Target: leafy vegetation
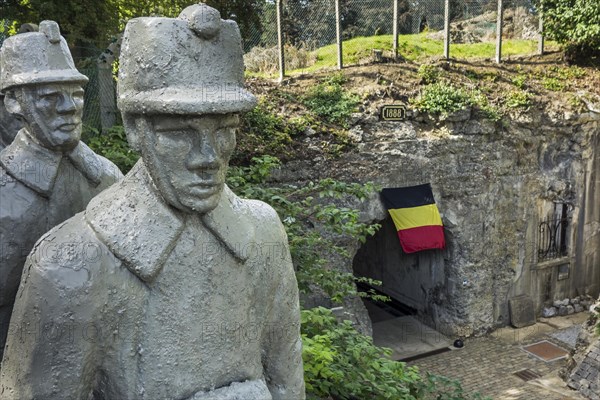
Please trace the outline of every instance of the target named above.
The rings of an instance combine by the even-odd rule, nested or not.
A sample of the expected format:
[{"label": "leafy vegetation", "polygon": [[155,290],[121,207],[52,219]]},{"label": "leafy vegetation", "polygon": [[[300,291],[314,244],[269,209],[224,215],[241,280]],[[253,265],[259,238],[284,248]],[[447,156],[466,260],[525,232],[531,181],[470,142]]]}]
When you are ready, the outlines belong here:
[{"label": "leafy vegetation", "polygon": [[[194,0],[158,0],[148,1],[126,0],[9,0],[0,2],[0,18],[11,22],[10,34],[14,34],[21,24],[30,22],[37,23],[47,19],[57,21],[61,27],[61,31],[71,46],[85,46],[92,45],[102,48],[106,47],[112,38],[122,32],[127,21],[132,18],[143,16],[158,16],[175,17],[186,7],[198,2]],[[247,37],[252,29],[259,27],[261,22],[259,17],[265,2],[257,0],[205,0],[203,2],[219,10],[223,18],[228,18],[232,13],[236,15],[242,34]]]},{"label": "leafy vegetation", "polygon": [[336,73],[310,90],[304,98],[303,103],[309,110],[327,122],[336,124],[347,127],[347,119],[355,110],[360,101],[358,96],[347,91],[342,86],[345,81],[345,76],[341,73]]},{"label": "leafy vegetation", "polygon": [[520,74],[518,75],[512,79],[512,83],[518,88],[520,89],[524,89],[526,85],[526,83],[528,79],[527,75],[523,74]]},{"label": "leafy vegetation", "polygon": [[441,75],[441,71],[439,67],[431,64],[422,64],[419,68],[417,73],[420,78],[422,83],[427,84],[431,84],[437,82]]},{"label": "leafy vegetation", "polygon": [[521,108],[525,109],[529,107],[531,104],[532,97],[530,93],[526,91],[522,90],[513,90],[508,93],[505,98],[505,103],[506,107],[513,109]]},{"label": "leafy vegetation", "polygon": [[439,82],[425,86],[418,97],[413,100],[413,105],[420,111],[436,114],[449,114],[464,109],[471,104],[471,97],[466,91],[451,84],[444,82]]},{"label": "leafy vegetation", "polygon": [[139,154],[132,150],[128,144],[124,127],[119,125],[114,125],[108,132],[101,134],[97,131],[93,129],[89,129],[85,136],[87,137],[85,141],[94,152],[107,158],[113,162],[123,173],[127,173],[135,164],[139,158]]},{"label": "leafy vegetation", "polygon": [[591,55],[600,56],[600,2],[587,0],[540,0],[541,6],[544,14],[544,29],[546,34],[558,42],[567,45],[567,54],[575,58]]},{"label": "leafy vegetation", "polygon": [[554,91],[561,91],[565,89],[565,84],[560,80],[556,78],[553,77],[543,78],[542,83],[543,87],[549,90]]},{"label": "leafy vegetation", "polygon": [[259,101],[258,106],[251,111],[244,114],[242,120],[242,132],[236,152],[236,161],[250,161],[248,160],[240,160],[240,155],[245,154],[252,154],[256,156],[270,154],[284,156],[290,150],[293,137],[300,134],[309,126],[311,121],[305,118],[285,118],[277,113],[275,108],[275,104],[263,97]]},{"label": "leafy vegetation", "polygon": [[302,333],[306,388],[311,398],[325,398],[332,396],[337,399],[416,399],[420,388],[421,378],[417,369],[408,367],[404,363],[391,361],[388,357],[392,350],[380,348],[374,345],[371,338],[360,334],[354,329],[349,321],[339,323],[328,309],[320,307],[310,310],[302,310]]},{"label": "leafy vegetation", "polygon": [[[268,156],[253,158],[251,166],[231,167],[227,184],[240,196],[262,200],[272,205],[281,217],[287,232],[293,261],[296,268],[298,281],[301,292],[310,293],[314,285],[318,285],[335,302],[340,302],[349,295],[357,295],[354,276],[350,273],[340,273],[331,260],[336,259],[349,262],[349,255],[344,247],[337,244],[332,238],[341,235],[349,236],[364,242],[368,236],[374,234],[379,226],[360,223],[358,211],[347,207],[337,207],[334,202],[343,198],[354,198],[360,201],[365,199],[376,188],[371,184],[364,185],[344,183],[329,179],[309,183],[301,187],[286,185],[275,187],[268,187],[265,182],[271,171],[280,165],[278,158]],[[377,282],[369,281],[374,286]],[[314,226],[320,226],[319,231]]]}]

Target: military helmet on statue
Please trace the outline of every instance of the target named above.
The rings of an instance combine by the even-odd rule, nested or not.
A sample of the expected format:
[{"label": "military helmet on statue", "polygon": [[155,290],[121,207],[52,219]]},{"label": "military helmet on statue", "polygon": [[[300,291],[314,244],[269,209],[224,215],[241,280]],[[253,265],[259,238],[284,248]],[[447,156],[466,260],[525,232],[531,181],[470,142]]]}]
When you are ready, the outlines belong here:
[{"label": "military helmet on statue", "polygon": [[137,18],[129,21],[123,37],[118,85],[118,105],[122,112],[141,114],[223,114],[250,110],[256,105],[256,98],[244,88],[244,66],[240,32],[235,21],[222,20],[218,11],[202,3],[186,7],[177,18],[159,18],[153,17]]},{"label": "military helmet on statue", "polygon": [[39,26],[39,32],[33,32],[23,33],[9,37],[4,42],[0,51],[0,91],[3,92],[14,87],[26,85],[70,82],[84,84],[88,81],[87,77],[77,71],[65,39],[61,36],[58,24],[53,21],[42,21]]}]

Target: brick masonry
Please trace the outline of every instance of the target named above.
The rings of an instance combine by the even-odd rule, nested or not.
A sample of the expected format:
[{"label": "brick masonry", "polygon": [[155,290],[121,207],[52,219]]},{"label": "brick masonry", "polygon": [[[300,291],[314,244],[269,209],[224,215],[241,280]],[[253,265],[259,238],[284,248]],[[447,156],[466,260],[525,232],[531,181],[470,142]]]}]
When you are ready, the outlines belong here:
[{"label": "brick masonry", "polygon": [[492,336],[465,340],[465,348],[432,356],[408,363],[418,366],[421,371],[425,371],[459,380],[467,392],[478,392],[495,400],[562,400],[574,398],[579,398],[575,392],[572,396],[566,396],[526,382],[513,374],[527,368],[541,377],[559,370],[566,362],[562,359],[547,363],[522,350],[522,344],[510,344]]}]

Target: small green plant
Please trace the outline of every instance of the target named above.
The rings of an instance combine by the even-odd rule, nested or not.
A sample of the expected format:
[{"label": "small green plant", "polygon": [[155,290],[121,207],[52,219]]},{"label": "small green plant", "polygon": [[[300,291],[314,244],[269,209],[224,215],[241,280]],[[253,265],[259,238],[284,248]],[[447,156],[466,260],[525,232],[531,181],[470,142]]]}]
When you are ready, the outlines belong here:
[{"label": "small green plant", "polygon": [[105,133],[101,133],[92,128],[88,128],[84,137],[87,144],[94,152],[107,158],[117,165],[117,166],[125,175],[135,164],[141,155],[131,149],[128,144],[124,127],[120,125],[115,125]]},{"label": "small green plant", "polygon": [[482,112],[485,117],[493,121],[498,121],[502,118],[502,114],[498,108],[493,105],[482,91],[478,90],[469,91],[456,87],[451,84],[444,82],[438,82],[425,87],[417,98],[409,100],[420,111],[445,115],[467,108],[465,107],[474,106]]},{"label": "small green plant", "polygon": [[574,79],[578,79],[582,78],[586,75],[586,71],[582,68],[577,66],[561,67],[555,67],[557,66],[551,68],[556,74],[559,78],[565,80]]},{"label": "small green plant", "polygon": [[570,106],[574,111],[578,112],[582,112],[586,110],[586,105],[582,98],[577,95],[573,94],[570,94],[567,101]]},{"label": "small green plant", "polygon": [[486,118],[493,121],[500,121],[502,117],[502,112],[495,106],[490,102],[487,96],[483,93],[479,91],[475,91],[472,93],[472,97],[471,101],[473,105],[477,106],[481,111]]},{"label": "small green plant", "polygon": [[449,114],[463,109],[471,104],[471,96],[467,92],[448,83],[444,82],[438,82],[424,87],[420,94],[416,99],[412,99],[412,102],[419,111],[427,112],[437,114]]},{"label": "small green plant", "polygon": [[313,88],[308,93],[303,99],[303,104],[313,113],[327,122],[347,127],[347,120],[355,110],[360,101],[359,96],[346,91],[342,86],[345,80],[344,74],[338,73],[333,75]]},{"label": "small green plant", "polygon": [[421,79],[421,83],[427,84],[431,84],[437,82],[441,75],[441,70],[437,66],[430,64],[422,64],[419,68],[417,74]]},{"label": "small green plant", "polygon": [[527,75],[523,74],[520,74],[518,75],[512,79],[512,83],[518,88],[520,89],[524,89],[526,85],[525,84],[528,78]]},{"label": "small green plant", "polygon": [[520,108],[525,109],[531,105],[532,97],[530,93],[526,91],[522,90],[513,90],[506,95],[504,101],[507,108],[516,109]]},{"label": "small green plant", "polygon": [[543,79],[542,80],[542,86],[548,90],[555,91],[563,91],[565,88],[565,83],[558,79],[559,78],[551,77],[547,77]]}]

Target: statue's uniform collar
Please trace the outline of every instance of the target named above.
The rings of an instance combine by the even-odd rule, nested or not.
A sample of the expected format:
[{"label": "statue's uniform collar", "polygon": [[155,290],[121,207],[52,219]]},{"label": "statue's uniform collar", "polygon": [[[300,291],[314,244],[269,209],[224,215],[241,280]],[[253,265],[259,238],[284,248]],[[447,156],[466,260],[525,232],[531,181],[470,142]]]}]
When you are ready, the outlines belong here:
[{"label": "statue's uniform collar", "polygon": [[[96,197],[89,204],[85,213],[85,218],[100,239],[116,257],[120,259],[130,271],[146,282],[151,282],[156,278],[177,242],[184,228],[186,215],[167,205],[154,185],[141,159],[124,179]],[[247,207],[226,185],[217,207],[200,218],[204,225],[238,261],[245,262],[248,258],[244,251],[246,245],[254,240],[254,227],[249,218]]]},{"label": "statue's uniform collar", "polygon": [[101,184],[103,167],[100,161],[89,147],[80,141],[76,148],[69,153],[64,155],[45,148],[34,142],[29,136],[25,129],[20,129],[13,142],[0,153],[0,165],[13,177],[21,183],[45,197],[49,197],[52,193],[62,159],[66,156],[76,169],[80,171],[87,180],[95,187]]}]

